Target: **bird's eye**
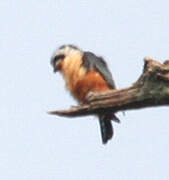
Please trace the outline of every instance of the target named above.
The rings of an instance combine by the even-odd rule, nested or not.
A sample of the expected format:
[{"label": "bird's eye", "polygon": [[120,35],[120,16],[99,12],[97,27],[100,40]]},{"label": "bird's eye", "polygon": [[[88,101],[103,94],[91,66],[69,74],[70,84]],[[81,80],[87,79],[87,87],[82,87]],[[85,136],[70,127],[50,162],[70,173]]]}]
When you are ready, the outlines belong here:
[{"label": "bird's eye", "polygon": [[59,70],[61,66],[61,62],[64,58],[65,57],[62,53],[61,55],[56,55],[56,56],[51,58],[51,65],[52,65],[54,69],[54,73],[55,72]]},{"label": "bird's eye", "polygon": [[55,63],[60,60],[61,60],[66,56],[62,55],[59,55],[55,57],[54,60]]},{"label": "bird's eye", "polygon": [[55,66],[56,63],[61,60],[66,56],[63,55],[58,55],[56,56],[51,58],[51,65]]}]

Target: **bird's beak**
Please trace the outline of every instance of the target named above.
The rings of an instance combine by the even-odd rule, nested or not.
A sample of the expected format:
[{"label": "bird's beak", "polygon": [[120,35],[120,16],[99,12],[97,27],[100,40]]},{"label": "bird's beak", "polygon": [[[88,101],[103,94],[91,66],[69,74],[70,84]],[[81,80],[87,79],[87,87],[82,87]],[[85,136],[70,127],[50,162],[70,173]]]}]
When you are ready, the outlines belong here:
[{"label": "bird's beak", "polygon": [[53,65],[53,72],[55,73],[60,70],[60,63],[62,62],[58,61],[60,62],[55,62]]},{"label": "bird's beak", "polygon": [[55,73],[61,69],[61,63],[64,57],[64,55],[57,55],[59,56],[55,56],[51,58],[51,65],[53,66],[53,70]]}]

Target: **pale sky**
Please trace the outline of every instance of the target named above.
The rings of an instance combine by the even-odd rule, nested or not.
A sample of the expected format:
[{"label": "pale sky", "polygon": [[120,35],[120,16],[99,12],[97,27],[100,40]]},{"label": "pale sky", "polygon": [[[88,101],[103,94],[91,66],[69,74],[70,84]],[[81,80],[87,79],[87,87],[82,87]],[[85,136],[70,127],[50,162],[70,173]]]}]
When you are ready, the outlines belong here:
[{"label": "pale sky", "polygon": [[55,49],[64,44],[74,44],[85,50],[89,50],[105,58],[112,73],[117,87],[122,88],[128,87],[138,79],[142,72],[144,63],[142,58],[149,56],[156,58],[161,62],[169,58],[169,1],[145,0],[138,1],[134,0],[121,1],[83,0],[44,0],[38,1],[32,0],[24,1],[0,0],[0,7],[0,68],[0,78],[1,84],[0,95],[1,105],[0,112],[1,116],[0,125],[0,179],[5,180],[93,180],[164,180],[169,179],[169,118],[168,107],[149,108],[135,111],[126,111],[125,116],[121,113],[116,114],[121,120],[121,124],[114,124],[115,136],[106,146],[102,145],[97,118],[91,116],[83,118],[77,118],[71,119],[48,115],[46,111],[68,108],[76,103],[65,89],[64,81],[59,74],[53,74],[50,64],[50,57]]}]

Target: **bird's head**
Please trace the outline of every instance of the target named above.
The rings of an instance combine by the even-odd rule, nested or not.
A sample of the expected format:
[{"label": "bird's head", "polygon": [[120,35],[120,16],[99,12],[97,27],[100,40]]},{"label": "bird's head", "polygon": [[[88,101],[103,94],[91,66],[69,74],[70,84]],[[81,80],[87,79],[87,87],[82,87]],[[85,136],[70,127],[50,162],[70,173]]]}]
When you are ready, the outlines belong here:
[{"label": "bird's head", "polygon": [[56,50],[51,58],[51,65],[53,66],[54,72],[61,71],[62,69],[63,63],[66,58],[66,57],[71,56],[78,52],[81,52],[81,50],[75,46],[73,45],[64,45],[60,47],[58,47],[60,48]]}]

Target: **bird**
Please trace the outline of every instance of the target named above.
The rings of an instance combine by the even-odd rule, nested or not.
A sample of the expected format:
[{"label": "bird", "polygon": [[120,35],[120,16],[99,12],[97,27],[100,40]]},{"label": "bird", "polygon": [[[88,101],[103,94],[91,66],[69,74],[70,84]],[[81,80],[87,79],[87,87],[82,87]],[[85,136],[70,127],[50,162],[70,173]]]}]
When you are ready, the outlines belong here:
[{"label": "bird", "polygon": [[[69,43],[68,45],[63,45],[58,48],[53,54],[51,58],[51,64],[55,73],[58,72],[62,74],[66,84],[66,88],[70,91],[71,95],[75,98],[78,103],[82,105],[86,103],[85,99],[89,93],[101,92],[109,90],[116,89],[115,84],[110,71],[105,61],[102,57],[98,56],[93,53],[89,51],[83,51],[78,47]],[[101,133],[102,143],[105,144],[112,138],[114,133],[112,124],[111,119],[119,123],[120,121],[113,112],[98,112],[97,116],[98,116],[100,127]]]}]

